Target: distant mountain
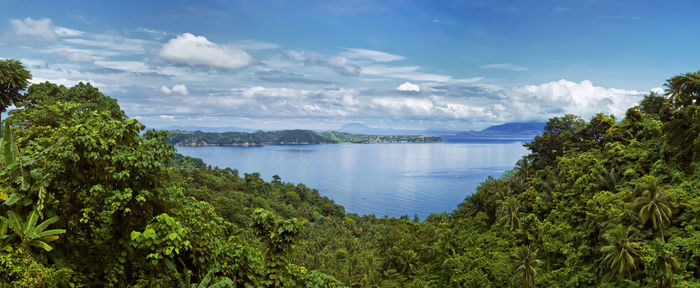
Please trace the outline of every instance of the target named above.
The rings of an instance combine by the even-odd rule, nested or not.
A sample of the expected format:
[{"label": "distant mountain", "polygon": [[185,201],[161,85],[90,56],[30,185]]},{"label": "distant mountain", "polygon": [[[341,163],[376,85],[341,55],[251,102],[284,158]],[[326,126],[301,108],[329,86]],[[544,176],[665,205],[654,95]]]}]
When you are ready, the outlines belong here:
[{"label": "distant mountain", "polygon": [[[187,126],[172,126],[159,129],[178,132],[171,132],[171,143],[179,145],[247,145],[257,145],[287,143],[324,143],[347,142],[436,142],[432,140],[427,141],[414,137],[403,139],[395,139],[388,137],[393,135],[416,136],[422,135],[440,137],[447,142],[506,140],[530,140],[543,132],[545,122],[513,122],[491,126],[479,131],[458,131],[439,128],[431,128],[424,130],[409,130],[386,128],[374,128],[361,123],[348,123],[343,125],[335,132],[331,131],[325,132],[313,132],[309,130],[290,130],[259,132],[259,130],[235,127],[209,127]],[[326,138],[332,134],[344,139],[339,139],[335,137]],[[368,138],[372,135],[382,136]],[[342,133],[350,133],[341,137]],[[202,133],[187,133],[197,131]]]},{"label": "distant mountain", "polygon": [[508,134],[531,135],[536,135],[541,134],[544,130],[545,122],[515,122],[511,123],[506,123],[504,124],[491,126],[478,132],[485,133],[501,134],[505,133]]},{"label": "distant mountain", "polygon": [[371,135],[425,135],[432,136],[455,137],[493,138],[506,139],[530,139],[537,135],[542,134],[546,122],[511,122],[498,125],[491,126],[479,131],[459,131],[440,128],[431,128],[424,130],[400,130],[388,128],[373,128],[360,123],[351,123],[345,124],[338,129],[340,132],[366,134]]},{"label": "distant mountain", "polygon": [[214,132],[254,132],[258,130],[236,127],[211,127],[189,126],[168,126],[161,128],[156,128],[156,130],[170,130],[191,131]]},{"label": "distant mountain", "polygon": [[544,130],[545,122],[514,122],[491,126],[485,129],[478,131],[467,131],[456,134],[456,136],[467,137],[497,137],[520,138],[534,138],[534,136],[541,134]]},{"label": "distant mountain", "polygon": [[340,130],[352,130],[367,129],[371,129],[371,128],[363,124],[359,123],[348,123],[341,126]]}]

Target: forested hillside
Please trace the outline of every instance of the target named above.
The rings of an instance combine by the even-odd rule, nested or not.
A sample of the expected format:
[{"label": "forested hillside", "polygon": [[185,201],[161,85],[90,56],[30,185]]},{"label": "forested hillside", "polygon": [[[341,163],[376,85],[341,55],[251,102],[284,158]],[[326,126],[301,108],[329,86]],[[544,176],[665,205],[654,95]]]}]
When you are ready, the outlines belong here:
[{"label": "forested hillside", "polygon": [[17,106],[3,122],[0,168],[0,287],[192,287],[296,287],[697,287],[700,283],[700,92],[700,73],[682,74],[667,81],[666,95],[649,94],[639,105],[629,109],[623,119],[600,114],[587,121],[571,114],[548,120],[544,132],[526,145],[531,152],[501,179],[487,179],[453,211],[419,219],[347,215],[342,207],[302,184],[285,183],[278,176],[268,183],[254,173],[239,175],[238,170],[213,168],[200,160],[175,154],[165,131],[146,130],[143,124],[126,116],[115,100],[101,94],[94,86],[82,83],[69,88],[50,83],[32,84],[26,91],[28,74],[18,62],[4,59],[0,64],[0,109]]},{"label": "forested hillside", "polygon": [[253,146],[274,145],[297,144],[320,144],[343,143],[376,143],[399,142],[441,142],[442,138],[431,136],[386,136],[355,134],[330,131],[318,133],[310,130],[285,130],[266,132],[260,131],[251,133],[241,132],[218,132],[184,131],[175,130],[169,132],[168,143],[178,146]]}]

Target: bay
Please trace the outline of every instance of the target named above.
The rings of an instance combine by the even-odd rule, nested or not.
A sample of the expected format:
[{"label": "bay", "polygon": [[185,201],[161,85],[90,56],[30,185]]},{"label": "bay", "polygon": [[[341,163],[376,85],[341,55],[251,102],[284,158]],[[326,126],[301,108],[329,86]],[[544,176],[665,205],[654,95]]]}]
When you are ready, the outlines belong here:
[{"label": "bay", "polygon": [[491,143],[481,140],[461,142],[428,143],[331,144],[317,145],[272,145],[260,147],[239,147],[219,146],[197,147],[177,147],[178,152],[184,155],[200,158],[210,165],[237,169],[240,174],[258,172],[264,180],[270,181],[273,175],[279,175],[284,182],[302,183],[344,206],[347,213],[370,214],[393,217],[418,215],[422,220],[432,213],[451,212],[489,176],[499,177],[506,171],[513,169],[514,165],[527,151],[521,141],[498,141]]}]

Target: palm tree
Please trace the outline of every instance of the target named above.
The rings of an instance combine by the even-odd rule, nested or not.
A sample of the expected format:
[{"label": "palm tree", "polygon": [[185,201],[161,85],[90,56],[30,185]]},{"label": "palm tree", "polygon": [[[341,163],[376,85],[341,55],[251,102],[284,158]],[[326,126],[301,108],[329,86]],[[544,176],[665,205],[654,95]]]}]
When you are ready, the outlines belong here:
[{"label": "palm tree", "polygon": [[504,225],[509,226],[511,230],[516,229],[520,226],[520,203],[513,197],[509,197],[505,200],[501,202],[500,213],[501,215],[498,220],[500,224]]},{"label": "palm tree", "polygon": [[670,225],[672,214],[671,208],[668,203],[668,198],[664,191],[659,183],[658,179],[652,176],[647,176],[644,183],[637,186],[637,191],[640,196],[635,199],[634,203],[638,211],[638,214],[643,226],[651,219],[653,228],[659,231],[661,236],[661,240],[665,243],[663,228],[664,225]]},{"label": "palm tree", "polygon": [[527,157],[528,156],[523,156],[521,159],[516,162],[516,174],[524,180],[530,178],[531,162]]},{"label": "palm tree", "polygon": [[178,288],[212,288],[233,287],[234,282],[230,278],[226,277],[216,277],[215,274],[219,271],[216,269],[210,269],[208,272],[200,282],[201,283],[192,283],[190,278],[192,273],[184,264],[181,259],[178,259],[183,266],[183,272],[179,272],[176,265],[173,261],[169,259],[165,259],[165,264],[168,269],[174,274],[176,279],[178,282]]},{"label": "palm tree", "polygon": [[10,106],[18,102],[21,96],[21,91],[26,89],[29,83],[28,80],[32,78],[31,73],[25,69],[21,62],[11,59],[6,60],[0,60],[0,114],[4,112]]},{"label": "palm tree", "polygon": [[513,191],[510,185],[510,181],[509,180],[505,180],[499,179],[495,184],[495,194],[497,197],[499,202],[500,201],[504,201],[513,194]]},{"label": "palm tree", "polygon": [[603,236],[608,243],[608,245],[602,247],[600,251],[604,253],[603,263],[608,268],[617,270],[620,275],[627,274],[631,279],[631,271],[636,270],[638,259],[640,255],[639,248],[640,246],[638,242],[634,242],[634,234],[631,234],[630,228],[626,228],[621,225],[619,225],[606,233]]},{"label": "palm tree", "polygon": [[676,272],[680,270],[680,265],[676,258],[669,251],[663,250],[659,255],[656,260],[657,267],[662,273],[662,277],[660,280],[660,287],[673,287],[673,276]]},{"label": "palm tree", "polygon": [[535,279],[538,277],[537,268],[543,262],[537,258],[538,249],[531,250],[530,246],[521,246],[515,251],[514,257],[518,266],[516,269],[517,276],[522,277],[522,283],[524,288],[529,288],[534,286]]},{"label": "palm tree", "polygon": [[598,184],[603,188],[610,192],[614,193],[618,192],[616,187],[619,181],[619,177],[615,169],[616,168],[612,168],[608,171],[604,171],[598,178]]},{"label": "palm tree", "polygon": [[695,105],[699,104],[700,98],[700,71],[695,73],[687,73],[683,75],[677,75],[670,79],[668,79],[665,85],[666,89],[665,91],[671,102],[674,108],[679,108],[691,105]]},{"label": "palm tree", "polygon": [[217,279],[216,280],[214,276],[215,270],[210,270],[205,276],[199,284],[195,283],[191,284],[191,288],[215,288],[232,287],[234,283],[232,280],[226,277],[222,277]]}]

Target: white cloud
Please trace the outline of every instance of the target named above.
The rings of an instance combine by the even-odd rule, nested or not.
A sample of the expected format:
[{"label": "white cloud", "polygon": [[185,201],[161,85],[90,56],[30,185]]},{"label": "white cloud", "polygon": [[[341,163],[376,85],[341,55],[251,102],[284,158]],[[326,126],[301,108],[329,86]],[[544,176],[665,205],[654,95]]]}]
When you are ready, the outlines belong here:
[{"label": "white cloud", "polygon": [[159,115],[159,117],[160,119],[171,120],[175,119],[175,116],[171,115]]},{"label": "white cloud", "polygon": [[[627,108],[637,104],[643,94],[637,91],[594,86],[590,81],[576,82],[562,80],[545,83],[508,88],[492,86],[485,88],[478,84],[465,84],[443,83],[430,90],[428,85],[413,93],[397,93],[395,89],[380,90],[374,89],[314,88],[265,87],[256,85],[245,88],[217,89],[195,95],[179,92],[177,86],[164,86],[160,88],[163,93],[171,95],[164,101],[160,98],[148,99],[127,107],[136,115],[143,115],[157,119],[165,112],[179,120],[208,115],[215,119],[274,119],[281,121],[285,119],[325,119],[321,121],[359,120],[374,119],[379,122],[403,125],[410,123],[417,125],[440,125],[455,127],[468,127],[476,122],[486,125],[517,121],[542,121],[569,113],[576,114],[588,119],[597,113],[607,113],[622,117]],[[408,87],[415,84],[407,82]]]},{"label": "white cloud", "polygon": [[527,67],[514,64],[510,63],[497,63],[495,64],[489,64],[480,66],[481,68],[492,69],[497,69],[515,71],[521,72],[530,70]]},{"label": "white cloud", "polygon": [[581,116],[585,119],[589,119],[597,113],[607,113],[622,117],[627,109],[637,104],[642,98],[644,93],[639,91],[594,86],[591,81],[585,80],[578,83],[562,79],[562,80],[535,85],[529,85],[510,89],[505,92],[507,103],[502,103],[516,112],[509,117],[517,119],[519,113],[521,118],[527,118],[543,120],[559,115],[569,113]]},{"label": "white cloud", "polygon": [[68,38],[62,39],[61,43],[66,43],[72,48],[78,48],[78,46],[83,46],[79,49],[91,49],[89,55],[98,56],[98,55],[108,57],[117,56],[140,55],[146,53],[146,47],[155,46],[156,42],[147,40],[131,38],[126,38],[115,35],[99,34],[86,34],[85,37],[75,38]]},{"label": "white cloud", "polygon": [[150,70],[147,64],[143,62],[137,61],[95,61],[94,63],[99,66],[131,72],[140,73],[149,72]]},{"label": "white cloud", "polygon": [[348,48],[345,52],[341,53],[341,56],[351,59],[368,59],[377,62],[389,62],[393,61],[404,60],[405,57],[380,51],[366,49],[352,48]]},{"label": "white cloud", "polygon": [[485,79],[484,77],[474,77],[470,78],[466,78],[458,79],[454,79],[453,82],[458,83],[464,84],[468,84],[475,83],[481,81]]},{"label": "white cloud", "polygon": [[418,72],[420,66],[396,66],[374,65],[370,65],[362,67],[361,73],[367,75],[389,78],[401,79],[413,81],[445,82],[449,81],[452,77],[444,75]]},{"label": "white cloud", "polygon": [[163,45],[159,55],[165,59],[191,66],[206,66],[218,68],[237,69],[253,64],[254,60],[249,54],[242,50],[224,46],[213,43],[203,36],[198,36],[188,33],[184,33],[169,41]]},{"label": "white cloud", "polygon": [[46,64],[43,60],[37,59],[22,58],[20,61],[25,67],[30,68],[36,68],[41,67],[46,65]]},{"label": "white cloud", "polygon": [[372,98],[370,106],[380,107],[385,111],[392,115],[400,116],[407,115],[411,115],[412,117],[419,116],[431,116],[435,111],[433,102],[427,99],[412,98],[395,98],[382,97],[378,98]]},{"label": "white cloud", "polygon": [[136,32],[149,34],[158,39],[159,39],[167,35],[167,32],[160,30],[151,29],[143,27],[139,27],[133,30]]},{"label": "white cloud", "polygon": [[165,94],[177,93],[183,95],[188,95],[189,93],[185,84],[177,84],[172,87],[173,88],[169,88],[166,86],[161,86],[160,91]]},{"label": "white cloud", "polygon": [[63,37],[77,37],[82,36],[86,33],[85,32],[68,28],[64,27],[56,27],[54,30],[56,34],[57,35]]},{"label": "white cloud", "polygon": [[320,66],[330,68],[340,75],[349,76],[358,76],[362,69],[360,66],[345,57],[339,56],[325,59],[319,55],[313,52],[289,50],[282,53],[290,60],[303,62],[303,66]]},{"label": "white cloud", "polygon": [[46,18],[35,20],[29,17],[22,19],[11,19],[10,23],[13,29],[14,34],[22,36],[30,36],[39,37],[48,42],[55,42],[58,37],[76,37],[84,35],[85,32],[64,27],[55,27],[51,18]]},{"label": "white cloud", "polygon": [[403,84],[399,85],[396,89],[396,90],[401,91],[416,92],[420,92],[420,86],[416,84],[413,84],[409,82],[404,82]]},{"label": "white cloud", "polygon": [[327,65],[335,70],[339,73],[344,75],[351,76],[355,76],[360,75],[361,67],[349,61],[344,57],[336,57],[326,60]]},{"label": "white cloud", "polygon": [[47,41],[51,42],[56,41],[57,37],[56,32],[51,19],[46,18],[35,20],[28,17],[23,19],[11,19],[10,22],[13,28],[14,33],[18,35],[38,36],[42,38]]}]

